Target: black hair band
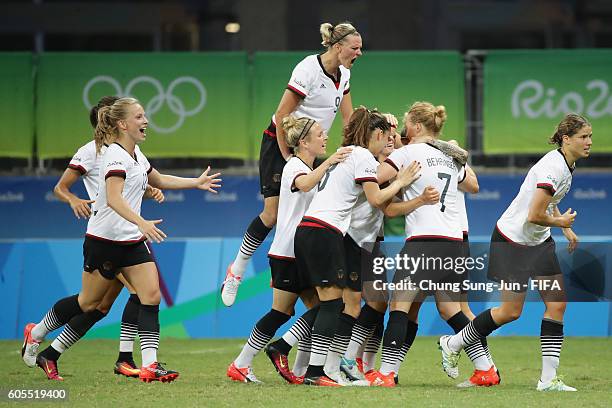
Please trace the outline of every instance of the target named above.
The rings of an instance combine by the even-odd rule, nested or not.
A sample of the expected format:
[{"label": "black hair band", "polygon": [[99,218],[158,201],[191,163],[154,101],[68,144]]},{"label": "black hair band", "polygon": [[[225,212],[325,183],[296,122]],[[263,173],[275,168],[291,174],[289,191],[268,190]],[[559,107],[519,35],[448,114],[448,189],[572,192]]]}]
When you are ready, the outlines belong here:
[{"label": "black hair band", "polygon": [[304,127],[298,139],[298,141],[301,140],[306,137],[312,126],[314,125],[315,121],[311,119],[308,119],[307,123]]},{"label": "black hair band", "polygon": [[337,43],[349,35],[354,34],[356,33],[356,29],[352,29],[337,39],[334,40],[330,42],[330,45],[333,45]]}]

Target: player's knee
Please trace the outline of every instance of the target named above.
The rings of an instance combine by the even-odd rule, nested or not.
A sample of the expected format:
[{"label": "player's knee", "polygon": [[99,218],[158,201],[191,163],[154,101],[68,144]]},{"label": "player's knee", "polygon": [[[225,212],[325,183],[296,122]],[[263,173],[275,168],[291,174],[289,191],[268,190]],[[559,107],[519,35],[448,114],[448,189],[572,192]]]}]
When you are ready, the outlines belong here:
[{"label": "player's knee", "polygon": [[277,220],[277,216],[276,209],[272,210],[273,209],[264,209],[264,210],[260,215],[260,217],[262,221],[266,226],[270,228],[274,226],[276,224]]},{"label": "player's knee", "polygon": [[99,303],[98,301],[92,300],[83,300],[83,301],[79,299],[79,305],[81,309],[84,313],[86,313],[94,311],[98,307]]},{"label": "player's knee", "polygon": [[382,302],[370,301],[372,302],[367,302],[368,305],[375,310],[381,313],[383,313],[386,311],[387,307],[387,302]]},{"label": "player's knee", "polygon": [[511,307],[507,308],[502,309],[502,315],[504,322],[505,323],[513,321],[519,319],[522,313],[522,307]]},{"label": "player's knee", "polygon": [[152,290],[143,291],[137,294],[142,304],[155,305],[156,305],[160,304],[161,300],[161,294],[159,290],[158,290],[150,289]]},{"label": "player's knee", "polygon": [[112,305],[104,302],[101,302],[95,309],[106,315],[107,314],[108,314],[110,310]]},{"label": "player's knee", "polygon": [[565,302],[549,302],[551,303],[546,303],[546,313],[556,317],[561,316],[563,316],[565,312],[567,303]]},{"label": "player's knee", "polygon": [[349,303],[345,303],[343,313],[344,313],[351,316],[355,318],[358,318],[361,310],[361,306],[360,303],[356,303],[350,302]]}]

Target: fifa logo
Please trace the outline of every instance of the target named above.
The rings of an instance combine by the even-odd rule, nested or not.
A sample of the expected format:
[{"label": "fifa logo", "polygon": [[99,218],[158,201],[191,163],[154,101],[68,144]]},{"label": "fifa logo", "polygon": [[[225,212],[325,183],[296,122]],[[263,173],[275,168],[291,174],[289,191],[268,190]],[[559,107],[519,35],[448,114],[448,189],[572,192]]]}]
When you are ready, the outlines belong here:
[{"label": "fifa logo", "polygon": [[[207,101],[207,93],[205,88],[199,80],[191,76],[183,76],[173,79],[165,90],[159,79],[149,76],[139,76],[129,81],[124,89],[116,79],[110,76],[100,75],[89,80],[83,89],[83,102],[88,110],[96,104],[91,98],[90,94],[92,89],[95,85],[102,84],[110,85],[112,92],[105,93],[123,97],[133,97],[139,99],[149,120],[149,127],[158,133],[167,134],[173,133],[181,128],[187,117],[191,117],[202,111]],[[187,106],[183,100],[174,94],[176,87],[184,84],[193,88],[198,96],[196,106]],[[163,127],[156,122],[155,116],[165,105],[176,118],[172,125]],[[151,87],[157,94],[148,100],[137,97],[133,92],[135,87],[145,85]]]}]

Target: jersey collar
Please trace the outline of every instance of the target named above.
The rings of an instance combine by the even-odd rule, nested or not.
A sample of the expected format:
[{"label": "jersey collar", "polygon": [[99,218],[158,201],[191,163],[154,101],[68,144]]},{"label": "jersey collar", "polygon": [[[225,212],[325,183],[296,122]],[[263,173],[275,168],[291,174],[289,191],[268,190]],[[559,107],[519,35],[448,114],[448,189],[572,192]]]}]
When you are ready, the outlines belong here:
[{"label": "jersey collar", "polygon": [[321,54],[317,54],[317,60],[320,66],[320,67],[325,75],[332,80],[337,89],[341,81],[341,71],[339,66],[336,73],[337,77],[337,80],[330,74],[326,71],[322,63],[321,56]]},{"label": "jersey collar", "polygon": [[138,162],[136,154],[136,153],[135,149],[134,152],[133,157],[120,143],[116,142],[113,142],[113,144],[117,144],[119,146],[131,157],[137,162]]},{"label": "jersey collar", "polygon": [[559,149],[556,149],[561,155],[562,156],[567,167],[571,174],[573,172],[575,168],[575,162],[573,166],[571,166],[569,165],[566,158],[561,149],[562,148],[557,148]]}]

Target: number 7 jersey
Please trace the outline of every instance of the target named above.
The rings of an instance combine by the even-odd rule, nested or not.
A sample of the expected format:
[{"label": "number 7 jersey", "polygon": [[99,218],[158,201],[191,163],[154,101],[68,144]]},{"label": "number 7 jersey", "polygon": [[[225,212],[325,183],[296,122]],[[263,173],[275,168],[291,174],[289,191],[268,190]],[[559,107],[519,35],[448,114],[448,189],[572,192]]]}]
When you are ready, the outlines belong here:
[{"label": "number 7 jersey", "polygon": [[433,205],[425,205],[406,215],[405,220],[405,227],[407,239],[424,238],[437,238],[462,241],[463,237],[457,203],[458,195],[458,183],[462,182],[466,176],[464,167],[459,168],[452,158],[433,146],[426,143],[417,143],[404,146],[391,153],[386,162],[397,170],[402,167],[407,167],[414,161],[421,162],[421,177],[403,190],[403,199],[407,201],[415,198],[422,194],[426,187],[431,186],[437,189],[440,194],[440,202]]}]

